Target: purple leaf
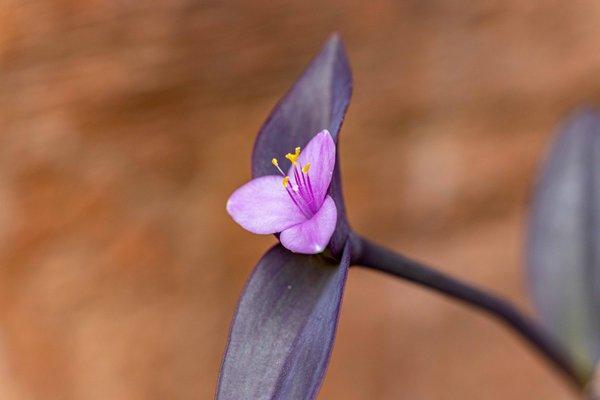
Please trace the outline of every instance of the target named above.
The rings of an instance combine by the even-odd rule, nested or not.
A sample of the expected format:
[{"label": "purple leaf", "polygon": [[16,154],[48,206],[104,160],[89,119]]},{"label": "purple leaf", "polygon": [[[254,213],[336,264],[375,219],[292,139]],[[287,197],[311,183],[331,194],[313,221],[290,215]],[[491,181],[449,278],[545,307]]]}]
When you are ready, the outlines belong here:
[{"label": "purple leaf", "polygon": [[[303,147],[320,131],[328,129],[337,144],[339,130],[351,97],[352,85],[352,76],[342,42],[338,35],[334,34],[329,39],[288,93],[278,103],[262,127],[256,140],[252,160],[253,177],[273,174],[272,158],[286,154],[298,146]],[[340,254],[343,249],[349,229],[342,194],[338,155],[329,192],[335,202],[337,210],[337,225],[330,244],[335,254]]]},{"label": "purple leaf", "polygon": [[294,254],[278,245],[267,252],[259,262],[249,280],[240,301],[233,321],[228,345],[223,362],[218,386],[217,400],[297,399],[313,399],[322,381],[332,348],[350,257],[350,246],[346,245],[339,265],[323,255],[306,255]]},{"label": "purple leaf", "polygon": [[540,313],[543,322],[568,349],[580,367],[589,372],[600,354],[600,114],[589,110],[575,114],[563,127],[550,154],[536,189],[529,232],[528,255],[529,279],[534,301]]}]

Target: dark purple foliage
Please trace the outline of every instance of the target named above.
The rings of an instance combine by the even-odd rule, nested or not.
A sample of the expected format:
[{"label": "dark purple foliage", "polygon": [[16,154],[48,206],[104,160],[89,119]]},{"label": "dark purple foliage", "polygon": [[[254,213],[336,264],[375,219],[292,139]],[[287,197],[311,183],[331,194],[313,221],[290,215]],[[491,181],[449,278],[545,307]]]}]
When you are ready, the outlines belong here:
[{"label": "dark purple foliage", "polygon": [[217,397],[222,400],[289,399],[314,399],[322,380],[330,355],[337,323],[343,291],[350,260],[350,248],[346,245],[340,265],[322,255],[306,255],[294,254],[277,244],[260,260],[248,282],[239,304],[232,328],[222,368]]},{"label": "dark purple foliage", "polygon": [[544,323],[568,349],[581,369],[588,374],[600,355],[600,113],[588,110],[576,114],[563,126],[550,154],[536,189],[529,232],[528,255],[529,281],[534,300]]}]

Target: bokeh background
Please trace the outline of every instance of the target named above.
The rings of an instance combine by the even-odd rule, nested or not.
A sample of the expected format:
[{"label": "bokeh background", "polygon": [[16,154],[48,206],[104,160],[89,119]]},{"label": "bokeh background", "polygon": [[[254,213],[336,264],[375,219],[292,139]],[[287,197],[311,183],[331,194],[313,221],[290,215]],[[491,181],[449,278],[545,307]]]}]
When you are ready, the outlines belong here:
[{"label": "bokeh background", "polygon": [[[574,106],[600,100],[600,4],[596,0],[410,1],[205,1],[161,0],[151,2],[80,0],[28,1],[0,0],[0,399],[112,399],[212,399],[233,308],[250,270],[275,238],[251,235],[233,223],[225,212],[226,198],[249,177],[250,150],[262,120],[334,29],[343,35],[353,68],[356,87],[341,138],[343,177],[350,220],[358,231],[464,279],[500,293],[531,313],[522,266],[525,219],[535,174],[556,125]],[[516,336],[486,317],[425,290],[371,271],[355,269],[350,272],[335,349],[319,399],[575,399],[564,381]]]}]

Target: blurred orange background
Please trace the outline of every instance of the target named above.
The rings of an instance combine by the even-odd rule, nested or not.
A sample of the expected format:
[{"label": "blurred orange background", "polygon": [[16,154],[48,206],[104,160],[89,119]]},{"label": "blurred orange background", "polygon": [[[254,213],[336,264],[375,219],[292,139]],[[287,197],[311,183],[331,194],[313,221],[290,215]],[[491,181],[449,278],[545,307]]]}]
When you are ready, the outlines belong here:
[{"label": "blurred orange background", "polygon": [[[596,1],[332,1],[171,1],[137,2],[0,0],[0,399],[44,399],[212,399],[233,310],[249,272],[275,239],[242,231],[224,212],[229,193],[249,178],[250,154],[255,134],[278,98],[286,91],[332,30],[342,33],[354,72],[354,96],[341,135],[341,162],[349,218],[356,230],[393,248],[504,295],[530,313],[521,258],[527,207],[535,174],[556,124],[572,107],[600,99],[600,4]],[[491,319],[428,291],[372,271],[354,269],[350,272],[335,349],[319,399],[576,399],[563,380],[516,336]]]}]

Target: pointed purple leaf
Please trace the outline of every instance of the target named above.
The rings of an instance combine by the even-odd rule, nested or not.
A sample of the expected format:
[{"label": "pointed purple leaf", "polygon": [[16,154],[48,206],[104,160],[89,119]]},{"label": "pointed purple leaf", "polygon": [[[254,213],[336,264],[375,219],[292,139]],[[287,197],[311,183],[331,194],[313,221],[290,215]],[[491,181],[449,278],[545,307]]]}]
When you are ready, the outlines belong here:
[{"label": "pointed purple leaf", "polygon": [[[287,94],[280,100],[262,127],[256,140],[252,160],[253,177],[273,174],[272,158],[281,156],[291,151],[297,146],[304,147],[313,136],[324,129],[328,129],[335,141],[338,142],[338,135],[352,93],[352,76],[342,42],[338,35],[333,34]],[[329,191],[336,204],[338,215],[337,226],[330,243],[334,253],[340,254],[343,249],[349,229],[342,194],[338,154],[333,178]]]},{"label": "pointed purple leaf", "polygon": [[339,265],[322,255],[306,255],[294,254],[278,245],[267,252],[259,262],[249,280],[240,300],[232,325],[227,349],[223,360],[217,393],[217,400],[300,399],[313,399],[322,381],[331,352],[350,259],[350,247],[346,245]]},{"label": "pointed purple leaf", "polygon": [[527,253],[530,285],[534,300],[543,322],[565,345],[581,368],[590,371],[600,354],[600,114],[589,110],[575,114],[563,127],[553,147],[537,186],[533,206]]}]

